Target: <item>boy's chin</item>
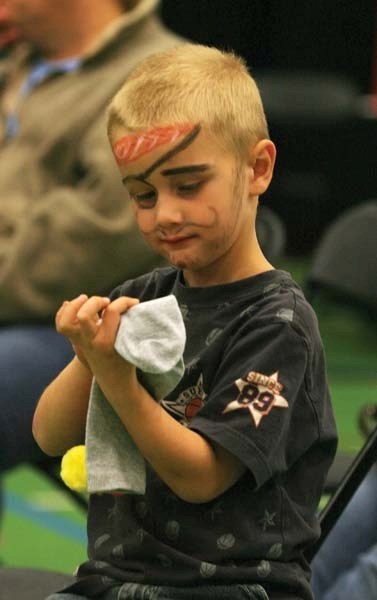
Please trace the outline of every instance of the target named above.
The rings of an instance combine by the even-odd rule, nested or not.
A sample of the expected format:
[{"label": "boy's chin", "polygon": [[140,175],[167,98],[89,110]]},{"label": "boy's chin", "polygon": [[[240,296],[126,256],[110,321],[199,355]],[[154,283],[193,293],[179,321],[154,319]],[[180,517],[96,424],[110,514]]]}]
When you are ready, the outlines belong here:
[{"label": "boy's chin", "polygon": [[168,252],[163,254],[164,256],[171,265],[176,267],[180,269],[185,269],[189,268],[189,262],[188,260],[184,258],[184,256],[173,253]]},{"label": "boy's chin", "polygon": [[170,261],[172,265],[182,270],[184,270],[188,268],[188,266],[187,261],[180,259],[175,260],[177,261],[173,261],[169,260],[169,263]]}]

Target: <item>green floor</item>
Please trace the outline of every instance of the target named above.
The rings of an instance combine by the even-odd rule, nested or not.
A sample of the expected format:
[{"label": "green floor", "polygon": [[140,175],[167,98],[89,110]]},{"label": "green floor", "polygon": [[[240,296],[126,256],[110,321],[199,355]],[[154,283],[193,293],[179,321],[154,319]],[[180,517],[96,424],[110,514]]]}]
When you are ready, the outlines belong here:
[{"label": "green floor", "polygon": [[2,539],[0,549],[0,555],[7,566],[18,566],[48,568],[70,573],[78,563],[85,559],[85,515],[62,493],[55,488],[42,476],[31,468],[27,467],[15,469],[6,479],[6,502],[5,521],[2,530]]},{"label": "green floor", "polygon": [[[9,566],[43,567],[71,573],[77,564],[85,558],[85,518],[83,513],[59,491],[31,468],[23,467],[12,471],[6,478],[6,508],[0,548],[0,558]],[[352,453],[358,450],[363,441],[357,427],[357,415],[360,407],[368,403],[377,403],[377,347],[376,324],[350,307],[341,307],[318,300],[315,304],[327,357],[329,379],[340,436],[340,449]],[[305,261],[291,260],[278,265],[292,271],[298,281],[302,281],[307,265]]]}]

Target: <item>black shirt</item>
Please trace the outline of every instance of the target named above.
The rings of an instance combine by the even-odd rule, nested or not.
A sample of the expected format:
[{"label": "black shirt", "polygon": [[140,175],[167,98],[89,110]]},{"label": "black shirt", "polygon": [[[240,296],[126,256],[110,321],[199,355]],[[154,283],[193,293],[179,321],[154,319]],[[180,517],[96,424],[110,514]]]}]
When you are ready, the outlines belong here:
[{"label": "black shirt", "polygon": [[112,296],[134,296],[143,301],[172,294],[176,296],[185,321],[187,340],[184,356],[186,368],[181,382],[160,404],[184,426],[195,430],[235,454],[248,470],[226,493],[207,503],[194,504],[183,501],[170,490],[147,465],[147,487],[145,496],[93,495],[90,500],[88,523],[89,560],[80,567],[79,576],[84,578],[80,585],[87,595],[101,582],[105,587],[115,580],[175,586],[245,582],[262,584],[268,592],[274,590],[307,600],[312,599],[309,583],[309,570],[302,551],[319,536],[319,528],[316,513],[326,474],[335,454],[337,437],[326,378],[324,355],[315,315],[299,287],[286,272],[274,270],[249,278],[224,285],[199,288],[185,287],[181,272],[173,268],[160,269],[117,287]]}]

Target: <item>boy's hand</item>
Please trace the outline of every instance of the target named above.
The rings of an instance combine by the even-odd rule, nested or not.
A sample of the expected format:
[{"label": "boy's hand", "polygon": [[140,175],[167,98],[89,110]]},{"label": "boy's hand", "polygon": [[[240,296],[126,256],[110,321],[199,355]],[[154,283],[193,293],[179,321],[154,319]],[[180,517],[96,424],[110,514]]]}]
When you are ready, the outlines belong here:
[{"label": "boy's hand", "polygon": [[69,302],[65,301],[56,316],[56,329],[70,340],[78,358],[83,364],[89,368],[92,361],[96,356],[109,357],[116,354],[114,347],[115,340],[120,320],[121,314],[139,302],[137,298],[123,297],[119,298],[112,302],[106,297],[94,296],[89,298],[83,294]]},{"label": "boy's hand", "polygon": [[71,314],[75,309],[77,313],[77,311],[87,300],[89,297],[83,294],[71,301],[64,301],[60,308],[57,312],[55,318],[55,326],[57,331],[62,334],[69,339],[72,345],[74,351],[77,357],[84,366],[90,370],[90,367],[79,345],[78,341],[74,341],[72,334],[69,334],[67,328],[64,328],[64,323],[66,323],[70,312]]}]

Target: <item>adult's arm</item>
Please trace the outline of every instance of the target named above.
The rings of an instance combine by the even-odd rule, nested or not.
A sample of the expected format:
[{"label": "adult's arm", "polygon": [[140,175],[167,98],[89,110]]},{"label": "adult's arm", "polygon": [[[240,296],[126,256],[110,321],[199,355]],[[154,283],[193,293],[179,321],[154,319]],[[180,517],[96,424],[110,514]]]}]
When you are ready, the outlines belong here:
[{"label": "adult's arm", "polygon": [[[53,183],[46,181],[50,176],[48,165],[34,165],[29,169],[8,174],[8,178],[13,179],[15,192],[10,194],[8,198],[0,198],[0,322],[5,323],[29,320],[51,320],[61,302],[84,291],[89,294],[109,292],[112,287],[122,281],[150,269],[157,259],[142,240],[136,229],[129,201],[121,182],[106,136],[104,117],[97,119],[85,136],[77,150],[76,181]],[[64,150],[53,158],[64,161]],[[22,186],[16,184],[19,176],[25,179]],[[39,187],[42,193],[35,200]],[[34,195],[32,200],[28,195],[27,190]]]}]

